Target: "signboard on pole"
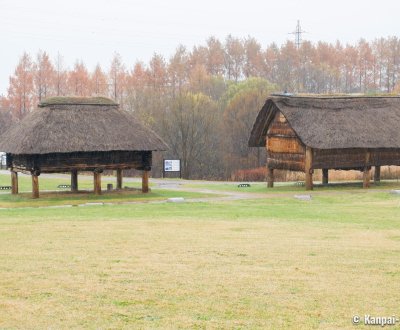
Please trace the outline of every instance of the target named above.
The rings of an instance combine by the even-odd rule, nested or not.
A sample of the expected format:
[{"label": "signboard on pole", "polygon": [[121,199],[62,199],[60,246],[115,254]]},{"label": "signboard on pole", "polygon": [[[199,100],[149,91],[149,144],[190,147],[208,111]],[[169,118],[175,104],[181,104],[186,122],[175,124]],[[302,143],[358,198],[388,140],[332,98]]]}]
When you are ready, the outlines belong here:
[{"label": "signboard on pole", "polygon": [[168,159],[170,160],[164,159],[163,162],[163,171],[164,177],[166,172],[179,172],[181,178],[181,163],[179,159]]}]

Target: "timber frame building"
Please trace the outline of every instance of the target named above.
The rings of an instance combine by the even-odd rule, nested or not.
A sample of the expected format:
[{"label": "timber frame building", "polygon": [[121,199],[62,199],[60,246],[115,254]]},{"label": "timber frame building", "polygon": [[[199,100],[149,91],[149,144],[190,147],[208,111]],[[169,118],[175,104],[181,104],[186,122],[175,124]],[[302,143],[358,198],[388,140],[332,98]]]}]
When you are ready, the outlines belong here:
[{"label": "timber frame building", "polygon": [[94,190],[95,194],[101,194],[101,173],[105,170],[117,170],[117,189],[122,189],[122,170],[127,169],[143,170],[142,183],[142,192],[148,192],[148,179],[152,164],[152,151],[166,150],[167,146],[159,136],[139,123],[131,113],[120,110],[118,104],[111,100],[103,97],[88,98],[66,97],[54,97],[41,102],[38,109],[29,114],[3,134],[0,138],[0,150],[5,151],[7,156],[7,167],[11,170],[12,194],[18,194],[18,171],[32,175],[32,190],[33,198],[39,198],[39,182],[38,178],[41,173],[71,172],[71,191],[78,192],[78,171],[91,171],[94,175]]},{"label": "timber frame building", "polygon": [[374,180],[380,181],[380,167],[386,165],[400,165],[400,97],[356,96],[301,96],[273,95],[267,99],[265,104],[259,113],[253,127],[249,141],[249,147],[265,147],[267,154],[268,186],[273,188],[274,176],[274,169],[306,172],[306,190],[313,189],[313,169],[322,169],[323,177],[323,184],[328,184],[328,169],[348,170],[355,169],[363,172],[363,187],[367,188],[370,183],[371,167],[375,167]]}]

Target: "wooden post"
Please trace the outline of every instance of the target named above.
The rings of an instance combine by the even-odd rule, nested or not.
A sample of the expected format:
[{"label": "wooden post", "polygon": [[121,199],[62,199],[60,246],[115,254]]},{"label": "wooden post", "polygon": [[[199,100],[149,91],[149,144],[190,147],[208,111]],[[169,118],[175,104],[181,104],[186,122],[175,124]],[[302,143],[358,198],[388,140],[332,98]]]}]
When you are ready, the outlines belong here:
[{"label": "wooden post", "polygon": [[313,181],[312,177],[313,171],[312,167],[313,159],[313,149],[310,147],[306,146],[305,159],[305,182],[306,190],[313,190]]},{"label": "wooden post", "polygon": [[375,166],[374,177],[374,181],[375,183],[379,183],[380,182],[380,178],[381,168],[380,166]]},{"label": "wooden post", "polygon": [[115,188],[119,189],[122,189],[122,169],[117,169],[117,187]]},{"label": "wooden post", "polygon": [[102,191],[101,190],[101,172],[95,170],[94,173],[94,193],[97,195],[101,195]]},{"label": "wooden post", "polygon": [[272,168],[267,167],[267,187],[269,188],[273,188],[274,184],[274,169]]},{"label": "wooden post", "polygon": [[329,179],[328,173],[328,169],[322,169],[322,183],[323,185],[327,185],[329,180],[328,177]]},{"label": "wooden post", "polygon": [[32,175],[32,198],[37,199],[35,198],[39,198],[39,185],[38,174],[36,172],[32,172],[31,177]]},{"label": "wooden post", "polygon": [[363,188],[369,188],[370,184],[370,167],[365,167],[363,173]]},{"label": "wooden post", "polygon": [[11,182],[12,190],[12,194],[18,194],[18,172],[12,171],[11,172]]},{"label": "wooden post", "polygon": [[363,188],[369,188],[370,184],[370,173],[371,167],[369,166],[370,158],[370,153],[371,152],[367,151],[365,157],[365,165],[363,173]]},{"label": "wooden post", "polygon": [[149,181],[148,183],[149,177],[149,171],[145,170],[143,170],[142,177],[142,192],[144,193],[148,193],[149,191]]},{"label": "wooden post", "polygon": [[72,170],[71,173],[71,191],[73,192],[77,192],[78,190],[78,171],[76,170]]}]

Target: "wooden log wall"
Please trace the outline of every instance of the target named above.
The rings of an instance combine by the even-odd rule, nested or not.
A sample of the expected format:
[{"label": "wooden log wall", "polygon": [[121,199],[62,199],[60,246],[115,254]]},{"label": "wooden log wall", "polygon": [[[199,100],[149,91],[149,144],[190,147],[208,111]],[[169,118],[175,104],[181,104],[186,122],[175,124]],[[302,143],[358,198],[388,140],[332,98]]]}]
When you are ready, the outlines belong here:
[{"label": "wooden log wall", "polygon": [[[363,170],[365,163],[365,154],[366,152],[364,148],[354,148],[350,149],[332,149],[326,150],[318,149],[314,149],[314,153],[313,168],[348,169],[356,169]],[[400,165],[400,149],[370,149],[370,155],[368,163],[369,166]]]},{"label": "wooden log wall", "polygon": [[9,167],[18,171],[24,172],[28,172],[39,169],[43,173],[47,173],[68,172],[73,170],[92,171],[98,168],[113,170],[120,169],[136,169],[141,170],[146,169],[150,169],[152,164],[152,151],[111,151],[109,152],[86,152],[64,153],[58,153],[39,155],[12,155],[12,160]]},{"label": "wooden log wall", "polygon": [[400,149],[370,149],[371,154],[370,157],[370,163],[376,166],[393,165],[400,166]]},{"label": "wooden log wall", "polygon": [[298,171],[304,171],[305,165],[305,146],[298,138],[296,134],[287,121],[281,112],[277,111],[276,112],[275,116],[271,123],[267,132],[266,144],[267,154],[267,167],[271,168]]}]

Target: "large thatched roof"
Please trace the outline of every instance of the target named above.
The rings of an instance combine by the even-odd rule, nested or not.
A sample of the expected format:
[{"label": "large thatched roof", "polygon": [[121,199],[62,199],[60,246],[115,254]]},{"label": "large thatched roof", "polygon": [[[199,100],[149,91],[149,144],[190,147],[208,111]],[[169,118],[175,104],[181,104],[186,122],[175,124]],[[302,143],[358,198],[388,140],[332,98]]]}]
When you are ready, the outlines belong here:
[{"label": "large thatched roof", "polygon": [[268,99],[258,115],[253,127],[249,141],[249,147],[265,147],[265,139],[269,125],[274,117],[276,111],[280,111],[286,118],[288,122],[304,144],[313,148],[325,149],[348,148],[400,148],[400,97],[372,97],[352,96],[335,97],[273,96]]},{"label": "large thatched roof", "polygon": [[107,98],[81,98],[63,97],[61,98],[52,98],[45,100],[39,104],[39,108],[28,115],[21,121],[13,126],[0,136],[0,151],[16,154],[36,154],[105,151],[135,151],[166,150],[167,146],[157,134],[140,124],[132,114],[118,109],[118,104]]}]

